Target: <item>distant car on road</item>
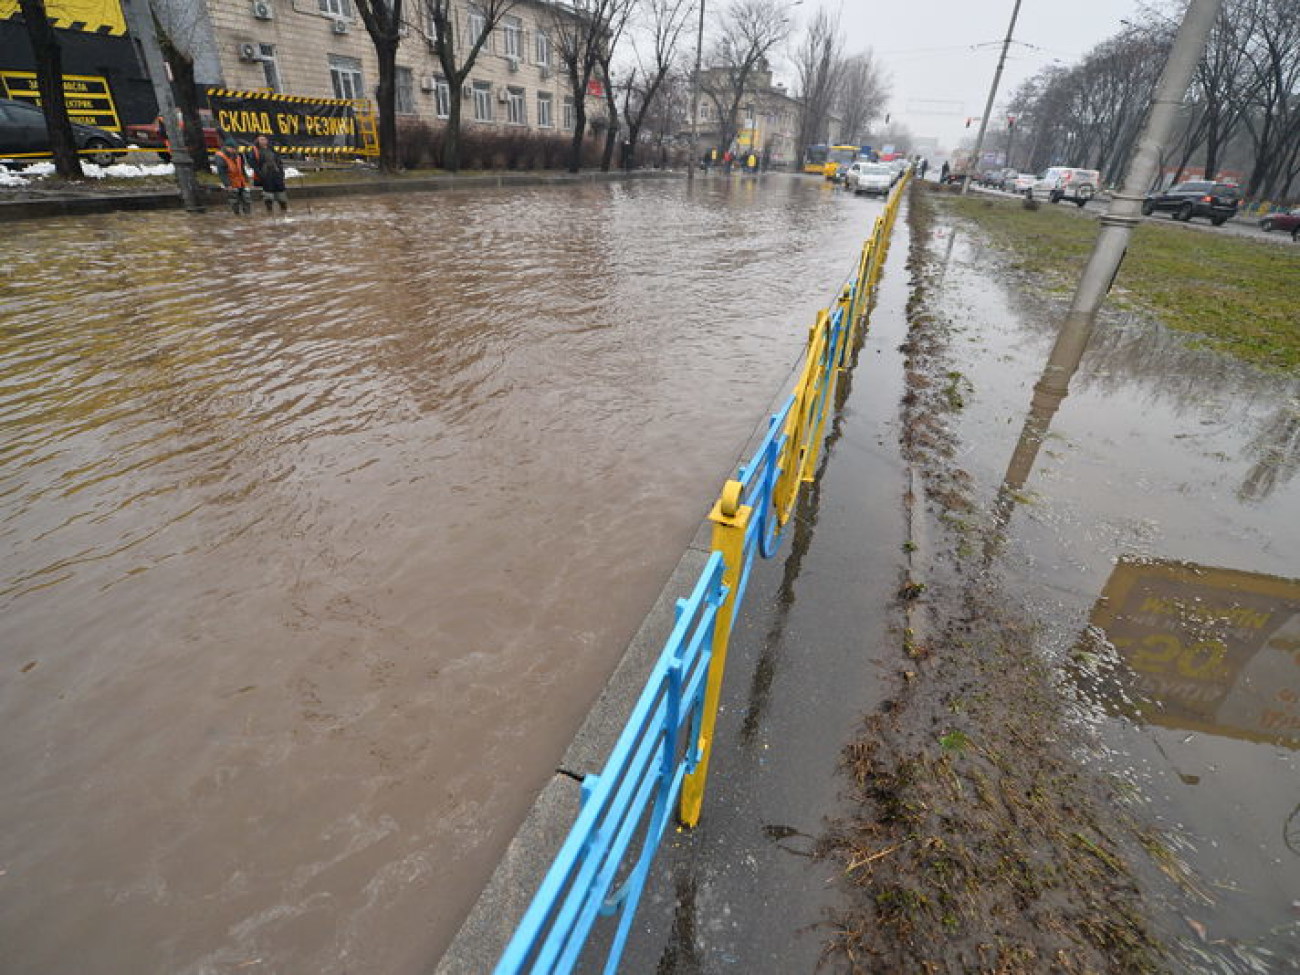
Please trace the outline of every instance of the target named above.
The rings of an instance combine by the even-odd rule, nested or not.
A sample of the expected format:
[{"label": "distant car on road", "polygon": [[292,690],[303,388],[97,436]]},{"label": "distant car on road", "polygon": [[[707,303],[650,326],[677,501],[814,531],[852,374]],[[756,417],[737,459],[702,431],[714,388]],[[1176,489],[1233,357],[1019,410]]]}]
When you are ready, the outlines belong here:
[{"label": "distant car on road", "polygon": [[1158,211],[1170,211],[1173,219],[1186,222],[1195,217],[1206,217],[1215,226],[1219,226],[1236,214],[1239,203],[1239,192],[1237,187],[1231,184],[1207,181],[1184,181],[1163,192],[1148,195],[1142,205],[1142,214],[1148,216]]},{"label": "distant car on road", "polygon": [[[9,160],[11,165],[27,165],[38,160],[33,157],[50,155],[51,149],[49,136],[43,112],[40,107],[28,101],[0,98],[0,160]],[[117,133],[85,124],[73,122],[72,127],[75,144],[85,158],[99,165],[109,165],[125,151],[127,145]]]},{"label": "distant car on road", "polygon": [[894,168],[887,163],[856,162],[850,169],[846,177],[846,186],[856,194],[888,194],[896,179]]},{"label": "distant car on road", "polygon": [[1099,192],[1101,184],[1100,171],[1069,167],[1051,167],[1038,177],[1030,187],[1024,191],[1028,199],[1045,199],[1053,203],[1064,201],[1074,202],[1080,209]]},{"label": "distant car on road", "polygon": [[1009,185],[1005,187],[1008,191],[1023,195],[1026,191],[1030,190],[1038,178],[1036,174],[1030,173],[1019,173],[1012,178]]},{"label": "distant car on road", "polygon": [[1300,226],[1300,208],[1294,208],[1289,211],[1270,213],[1260,219],[1259,226],[1263,231],[1268,232],[1275,230],[1290,232],[1295,236],[1295,232]]}]

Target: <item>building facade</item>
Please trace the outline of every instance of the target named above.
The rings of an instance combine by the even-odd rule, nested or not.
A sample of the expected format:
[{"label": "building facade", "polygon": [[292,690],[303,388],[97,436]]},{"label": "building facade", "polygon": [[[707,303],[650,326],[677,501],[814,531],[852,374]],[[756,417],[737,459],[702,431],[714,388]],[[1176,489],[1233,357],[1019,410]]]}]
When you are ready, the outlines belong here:
[{"label": "building facade", "polygon": [[[378,80],[377,60],[371,39],[350,0],[206,0],[216,77],[198,77],[200,82],[231,89],[266,90],[299,96],[373,100]],[[570,133],[574,123],[574,101],[549,29],[557,10],[553,4],[524,0],[499,22],[482,48],[463,91],[462,120],[464,124]],[[398,117],[435,124],[448,117],[450,92],[432,43],[432,30],[422,5],[412,2],[397,55],[396,102]],[[482,11],[467,0],[454,8],[458,60],[463,60],[486,23]]]},{"label": "building facade", "polygon": [[[710,68],[702,72],[699,112],[697,120],[699,145],[704,152],[715,148],[720,154],[728,150],[741,155],[753,152],[760,155],[768,166],[784,168],[796,165],[803,151],[797,144],[801,106],[788,92],[784,84],[774,84],[772,72],[765,67],[752,73],[739,104],[735,136],[730,146],[720,146],[722,113],[730,103],[732,95],[727,89],[729,74],[726,69]],[[689,132],[683,132],[683,138],[689,138]]]}]

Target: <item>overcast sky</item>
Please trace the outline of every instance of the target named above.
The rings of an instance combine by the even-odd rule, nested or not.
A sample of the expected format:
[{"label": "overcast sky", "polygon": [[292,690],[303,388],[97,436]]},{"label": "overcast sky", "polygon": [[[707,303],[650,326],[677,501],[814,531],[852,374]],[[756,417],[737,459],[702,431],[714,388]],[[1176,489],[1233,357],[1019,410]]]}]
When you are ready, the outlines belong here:
[{"label": "overcast sky", "polygon": [[[799,24],[807,23],[811,8],[840,8],[847,53],[871,49],[892,80],[891,121],[904,123],[914,137],[937,136],[951,150],[964,135],[976,135],[978,122],[964,129],[965,118],[981,116],[1014,5],[1012,0],[806,0],[794,9]],[[1083,5],[1053,0],[1023,0],[995,104],[996,110],[1019,84],[1055,59],[1071,65],[1095,44],[1123,29],[1119,20],[1135,16],[1141,0],[1095,0]]]}]

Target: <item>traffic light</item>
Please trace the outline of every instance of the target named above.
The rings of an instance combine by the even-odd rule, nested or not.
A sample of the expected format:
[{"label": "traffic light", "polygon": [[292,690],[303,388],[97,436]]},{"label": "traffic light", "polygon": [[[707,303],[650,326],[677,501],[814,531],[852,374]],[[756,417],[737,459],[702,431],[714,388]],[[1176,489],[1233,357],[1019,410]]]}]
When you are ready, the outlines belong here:
[{"label": "traffic light", "polygon": [[965,128],[969,128],[971,124],[972,120],[969,116],[965,120]]}]

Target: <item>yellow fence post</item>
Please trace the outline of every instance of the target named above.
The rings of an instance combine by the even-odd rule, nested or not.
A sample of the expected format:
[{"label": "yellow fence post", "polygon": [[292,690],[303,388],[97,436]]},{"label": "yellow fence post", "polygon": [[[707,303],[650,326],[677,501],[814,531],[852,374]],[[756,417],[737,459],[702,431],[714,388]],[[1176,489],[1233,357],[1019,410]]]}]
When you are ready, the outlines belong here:
[{"label": "yellow fence post", "polygon": [[698,744],[700,756],[695,770],[684,778],[679,808],[679,822],[688,828],[695,827],[700,818],[716,720],[726,663],[727,651],[736,605],[736,597],[743,569],[745,537],[753,511],[752,507],[741,504],[742,487],[739,481],[729,479],[708,518],[713,523],[712,548],[722,553],[725,565],[723,579],[727,594],[715,618],[711,660],[707,677]]}]

